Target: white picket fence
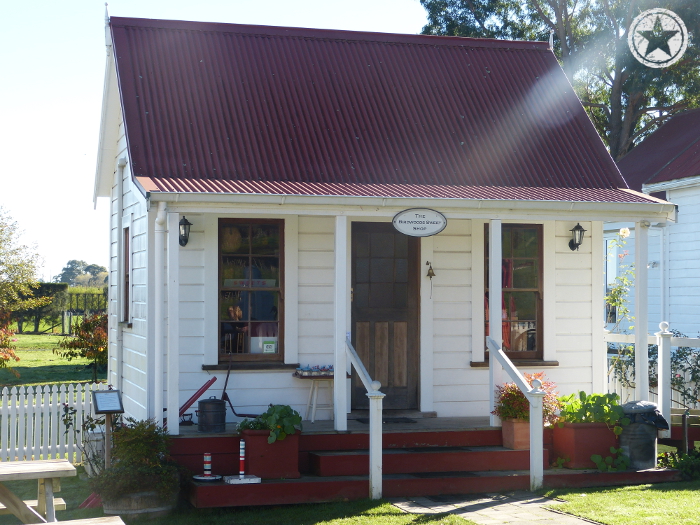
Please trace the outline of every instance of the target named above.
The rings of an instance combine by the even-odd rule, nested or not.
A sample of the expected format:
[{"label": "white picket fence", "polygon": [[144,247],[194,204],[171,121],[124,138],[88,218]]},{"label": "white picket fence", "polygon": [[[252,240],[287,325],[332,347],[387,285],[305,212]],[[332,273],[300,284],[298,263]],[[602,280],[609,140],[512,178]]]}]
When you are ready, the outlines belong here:
[{"label": "white picket fence", "polygon": [[63,420],[66,406],[76,410],[74,421],[80,428],[84,414],[91,414],[92,398],[91,391],[96,390],[106,390],[108,385],[100,384],[66,384],[38,386],[3,388],[0,398],[0,461],[16,461],[36,459],[53,459],[64,458],[76,463],[82,462],[82,454],[75,442],[73,430],[67,432]]}]

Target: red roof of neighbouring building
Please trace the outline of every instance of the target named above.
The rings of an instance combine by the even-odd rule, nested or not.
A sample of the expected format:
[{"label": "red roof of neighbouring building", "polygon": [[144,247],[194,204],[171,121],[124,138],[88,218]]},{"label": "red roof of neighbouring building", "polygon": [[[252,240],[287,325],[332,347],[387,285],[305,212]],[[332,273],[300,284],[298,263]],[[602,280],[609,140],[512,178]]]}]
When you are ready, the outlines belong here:
[{"label": "red roof of neighbouring building", "polygon": [[672,118],[633,149],[618,162],[618,167],[631,188],[641,192],[642,184],[650,184],[691,177],[700,176],[700,108],[683,112]]},{"label": "red roof of neighbouring building", "polygon": [[426,196],[544,200],[588,200],[610,202],[644,202],[644,198],[617,189],[627,187],[546,43],[459,38],[122,18],[111,17],[111,30],[132,172],[147,191],[327,195]]}]

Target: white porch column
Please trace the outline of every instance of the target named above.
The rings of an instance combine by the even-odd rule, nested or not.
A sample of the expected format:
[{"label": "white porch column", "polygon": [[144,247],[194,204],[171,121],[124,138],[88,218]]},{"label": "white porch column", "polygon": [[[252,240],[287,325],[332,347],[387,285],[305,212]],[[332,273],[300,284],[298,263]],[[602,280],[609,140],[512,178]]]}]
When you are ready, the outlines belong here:
[{"label": "white porch column", "polygon": [[334,389],[334,413],[335,431],[347,431],[347,387],[345,377],[347,368],[346,349],[345,341],[348,331],[346,318],[348,305],[348,282],[347,277],[348,251],[347,247],[348,237],[348,222],[346,216],[335,216],[335,276],[334,281],[335,285],[334,292],[334,344],[335,348],[334,369],[335,374]]},{"label": "white porch column", "polygon": [[168,432],[172,435],[179,435],[179,327],[180,323],[179,314],[179,255],[180,251],[179,240],[179,213],[168,213],[167,258],[167,308],[168,318],[167,345],[166,349],[167,359],[167,410]]},{"label": "white porch column", "polygon": [[155,223],[154,256],[154,264],[155,268],[154,277],[154,339],[154,375],[153,379],[154,397],[154,412],[152,416],[156,423],[162,426],[163,422],[163,364],[164,342],[164,302],[163,298],[164,280],[164,250],[167,234],[166,221],[166,202],[159,202]]},{"label": "white porch column", "polygon": [[635,228],[635,321],[634,325],[635,339],[635,375],[636,389],[635,396],[637,400],[649,400],[648,354],[648,237],[649,221],[636,221]]},{"label": "white porch column", "polygon": [[[668,329],[670,325],[664,321],[659,326],[661,331],[656,333],[658,349],[658,408],[666,420],[671,424],[671,339],[673,335]],[[663,438],[670,438],[671,434],[670,430],[658,430],[658,437]]]},{"label": "white porch column", "polygon": [[370,430],[369,434],[370,444],[369,455],[370,453],[370,463],[369,486],[370,492],[369,497],[374,500],[381,499],[383,488],[383,461],[382,426],[383,422],[382,417],[384,393],[379,392],[381,385],[379,381],[373,381],[371,386],[373,390],[367,393],[370,405]]},{"label": "white porch column", "polygon": [[[489,335],[501,348],[502,342],[502,232],[500,219],[491,219],[489,229],[489,331]],[[491,355],[488,360],[494,360],[493,365],[489,367],[489,413],[495,405],[495,387],[502,383],[502,365]],[[490,420],[490,426],[500,426],[500,419],[492,413]]]}]

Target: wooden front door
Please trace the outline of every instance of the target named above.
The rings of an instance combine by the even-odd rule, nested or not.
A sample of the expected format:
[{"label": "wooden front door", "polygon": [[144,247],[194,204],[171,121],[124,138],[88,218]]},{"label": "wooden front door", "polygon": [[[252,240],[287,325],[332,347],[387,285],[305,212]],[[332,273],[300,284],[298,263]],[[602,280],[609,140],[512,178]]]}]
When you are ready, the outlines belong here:
[{"label": "wooden front door", "polygon": [[[396,231],[391,223],[356,223],[352,224],[352,342],[359,356],[373,380],[379,380],[382,385],[381,391],[385,393],[384,408],[409,410],[418,409],[419,357],[419,263],[420,239],[404,235]],[[367,409],[369,404],[365,389],[357,375],[353,374],[352,409]]]}]

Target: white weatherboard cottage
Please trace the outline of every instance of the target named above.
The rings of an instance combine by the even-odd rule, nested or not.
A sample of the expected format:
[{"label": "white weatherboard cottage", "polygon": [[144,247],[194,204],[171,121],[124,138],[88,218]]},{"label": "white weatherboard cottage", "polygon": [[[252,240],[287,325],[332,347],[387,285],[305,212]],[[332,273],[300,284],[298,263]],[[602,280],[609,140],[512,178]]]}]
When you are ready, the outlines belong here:
[{"label": "white weatherboard cottage", "polygon": [[[648,306],[648,332],[658,332],[659,321],[667,321],[672,328],[690,337],[697,337],[700,332],[700,260],[697,253],[700,228],[700,211],[697,204],[700,193],[700,110],[694,109],[676,115],[619,161],[620,170],[631,187],[649,194],[660,195],[677,205],[678,223],[671,224],[651,222],[642,229],[649,238],[648,253],[640,258],[637,253],[635,239],[640,225],[616,224],[605,225],[609,237],[615,236],[621,227],[629,227],[632,233],[625,246],[612,253],[608,281],[622,271],[613,263],[616,253],[627,251],[628,255],[625,259],[647,274],[646,282],[648,293],[646,300],[642,299]],[[639,306],[634,287],[630,295],[631,315],[635,316]]]},{"label": "white weatherboard cottage", "polygon": [[[95,196],[111,198],[110,357],[109,382],[122,390],[125,411],[136,418],[160,417],[166,407],[170,433],[178,434],[177,409],[214,375],[220,380],[203,396],[220,395],[226,372],[231,369],[227,391],[237,412],[260,413],[269,403],[288,404],[303,412],[310,385],[292,375],[297,366],[330,365],[352,373],[350,379],[334,382],[334,412],[319,413],[344,431],[348,410],[367,408],[367,396],[345,356],[348,335],[372,378],[381,382],[385,409],[433,412],[439,417],[488,415],[491,409],[485,339],[490,318],[499,318],[500,327],[490,333],[523,372],[545,371],[561,392],[605,390],[605,345],[603,341],[603,221],[670,221],[676,210],[669,203],[628,190],[546,43],[536,43],[118,18],[109,23],[106,85]],[[391,222],[410,214],[444,216],[446,226],[428,237],[402,234]],[[572,231],[578,224],[586,230],[581,246],[571,248]],[[191,223],[186,244],[179,236],[179,223]]]}]

